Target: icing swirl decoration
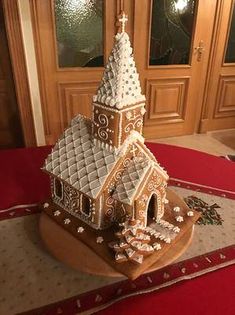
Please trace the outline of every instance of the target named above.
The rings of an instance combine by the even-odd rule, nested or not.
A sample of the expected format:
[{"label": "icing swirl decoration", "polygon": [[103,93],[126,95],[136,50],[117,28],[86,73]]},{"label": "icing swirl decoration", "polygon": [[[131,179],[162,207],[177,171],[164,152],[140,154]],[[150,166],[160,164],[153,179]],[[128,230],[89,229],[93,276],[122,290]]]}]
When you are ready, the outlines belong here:
[{"label": "icing swirl decoration", "polygon": [[157,179],[151,180],[148,184],[148,190],[151,191],[156,190],[161,183],[161,178],[159,177],[155,178]]},{"label": "icing swirl decoration", "polygon": [[127,125],[124,130],[125,130],[125,133],[129,133],[130,131],[135,129],[136,127],[138,128],[142,126],[142,118],[137,119],[134,123],[131,123],[127,124]]},{"label": "icing swirl decoration", "polygon": [[110,207],[112,208],[108,208],[105,213],[106,216],[111,217],[114,213],[114,207]]},{"label": "icing swirl decoration", "polygon": [[114,199],[112,197],[108,197],[106,200],[106,205],[112,205],[114,203]]},{"label": "icing swirl decoration", "polygon": [[108,128],[109,120],[108,122],[108,117],[104,114],[99,114],[98,119],[98,120],[101,126],[98,129],[98,133],[99,137],[103,140],[107,140],[108,138],[108,134],[106,130],[105,129],[107,126]]},{"label": "icing swirl decoration", "polygon": [[120,169],[120,170],[116,172],[114,176],[115,180],[119,180],[121,177],[124,170],[125,169]]},{"label": "icing swirl decoration", "polygon": [[114,215],[114,209],[115,211],[114,204],[114,200],[110,195],[106,200],[106,206],[108,207],[105,213],[106,216],[111,217]]},{"label": "icing swirl decoration", "polygon": [[122,164],[124,168],[119,169],[114,175],[114,179],[116,180],[120,179],[123,173],[124,169],[125,168],[128,167],[131,161],[131,160],[130,158],[126,158],[123,162]]},{"label": "icing swirl decoration", "polygon": [[130,158],[126,158],[123,162],[123,165],[125,168],[128,167],[131,161],[131,159]]}]

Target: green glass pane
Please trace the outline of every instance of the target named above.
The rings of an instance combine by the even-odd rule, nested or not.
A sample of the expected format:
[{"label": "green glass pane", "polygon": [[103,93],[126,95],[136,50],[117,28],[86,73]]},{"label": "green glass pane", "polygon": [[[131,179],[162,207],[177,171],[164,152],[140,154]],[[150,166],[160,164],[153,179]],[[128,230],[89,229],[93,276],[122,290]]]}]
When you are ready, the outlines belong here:
[{"label": "green glass pane", "polygon": [[92,67],[103,66],[103,0],[54,0],[55,8],[56,35],[59,67]]},{"label": "green glass pane", "polygon": [[234,3],[232,19],[231,21],[229,37],[227,47],[225,59],[225,63],[234,63],[235,61],[235,5]]},{"label": "green glass pane", "polygon": [[149,64],[152,65],[187,64],[189,63],[192,34],[196,9],[196,0],[153,0],[152,9],[151,35],[150,44],[150,49]]}]

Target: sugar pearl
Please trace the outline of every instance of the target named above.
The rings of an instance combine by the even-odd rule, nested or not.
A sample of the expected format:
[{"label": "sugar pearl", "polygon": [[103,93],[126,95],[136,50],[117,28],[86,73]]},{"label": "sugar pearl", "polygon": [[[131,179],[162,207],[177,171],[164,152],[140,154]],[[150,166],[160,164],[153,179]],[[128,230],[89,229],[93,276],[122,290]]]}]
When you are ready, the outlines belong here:
[{"label": "sugar pearl", "polygon": [[177,216],[176,219],[177,222],[183,222],[184,220],[182,216]]},{"label": "sugar pearl", "polygon": [[84,228],[82,227],[78,227],[77,230],[78,233],[82,233],[84,230]]},{"label": "sugar pearl", "polygon": [[187,216],[191,217],[195,215],[194,214],[193,211],[188,211],[187,214]]},{"label": "sugar pearl", "polygon": [[173,211],[178,212],[180,212],[180,207],[177,206],[173,208]]}]

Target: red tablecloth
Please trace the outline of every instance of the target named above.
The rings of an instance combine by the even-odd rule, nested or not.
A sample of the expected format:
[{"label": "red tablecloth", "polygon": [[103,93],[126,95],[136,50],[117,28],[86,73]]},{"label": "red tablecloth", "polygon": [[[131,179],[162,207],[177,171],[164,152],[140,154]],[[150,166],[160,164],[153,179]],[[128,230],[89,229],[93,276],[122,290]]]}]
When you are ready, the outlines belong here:
[{"label": "red tablecloth", "polygon": [[[49,196],[50,190],[49,177],[40,170],[46,157],[52,148],[49,145],[43,147],[22,149],[4,150],[0,150],[0,190],[2,197],[0,201],[0,210],[5,209],[20,204],[40,202]],[[162,144],[148,143],[147,145],[160,163],[167,171],[170,177],[190,184],[197,184],[204,185],[206,190],[214,190],[222,194],[228,194],[235,199],[235,163],[221,158],[197,151],[169,145]]]},{"label": "red tablecloth", "polygon": [[161,315],[231,315],[235,314],[235,286],[234,282],[235,278],[235,267],[233,265],[199,277],[189,281],[179,283],[156,292],[143,295],[138,295],[121,301],[113,305],[108,308],[97,313],[97,315],[112,315],[116,314],[127,315],[131,314],[140,315],[148,315],[152,314]]},{"label": "red tablecloth", "polygon": [[[111,314],[182,314],[221,314],[235,314],[235,267],[231,266],[205,275],[190,281],[182,282],[168,288],[152,293],[141,295],[126,299],[100,312],[100,314],[106,315]],[[4,150],[0,151],[0,189],[1,193],[0,206],[0,211],[16,205],[35,203],[42,201],[50,195],[49,178],[40,169],[51,147],[40,147],[36,148],[9,150]],[[192,150],[161,144],[147,144],[155,155],[160,163],[166,168],[170,176],[183,181],[201,184],[213,189],[229,192],[232,198],[235,193],[235,163]]]}]

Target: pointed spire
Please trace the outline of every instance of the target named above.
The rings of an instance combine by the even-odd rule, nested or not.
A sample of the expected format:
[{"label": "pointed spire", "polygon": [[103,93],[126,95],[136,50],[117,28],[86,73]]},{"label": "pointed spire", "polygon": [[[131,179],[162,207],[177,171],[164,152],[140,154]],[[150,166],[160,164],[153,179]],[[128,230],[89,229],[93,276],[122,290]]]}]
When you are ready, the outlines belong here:
[{"label": "pointed spire", "polygon": [[97,93],[93,98],[94,102],[96,102],[120,109],[126,106],[135,104],[139,102],[145,102],[145,96],[141,93],[141,89],[139,79],[139,75],[137,71],[128,34],[125,31],[125,24],[127,20],[127,17],[123,11],[122,16],[119,20],[122,24],[122,32],[116,34],[115,38],[115,42],[107,63],[100,86],[99,87]]}]

